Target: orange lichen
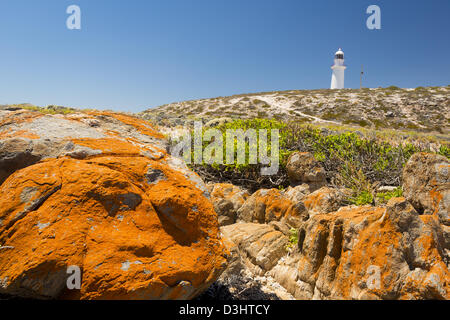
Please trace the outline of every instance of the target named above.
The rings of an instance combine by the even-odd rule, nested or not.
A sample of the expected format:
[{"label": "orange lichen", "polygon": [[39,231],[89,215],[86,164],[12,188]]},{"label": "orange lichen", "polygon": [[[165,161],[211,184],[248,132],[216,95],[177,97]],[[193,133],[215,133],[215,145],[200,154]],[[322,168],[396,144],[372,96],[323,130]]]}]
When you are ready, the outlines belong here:
[{"label": "orange lichen", "polygon": [[43,115],[42,113],[29,111],[20,110],[18,111],[14,111],[7,115],[3,117],[0,121],[0,127],[5,125],[23,123],[28,123],[39,117],[42,117]]},{"label": "orange lichen", "polygon": [[19,138],[17,137],[32,139],[37,139],[41,138],[37,135],[26,130],[13,131],[10,129],[0,132],[0,137],[1,139],[14,138]]},{"label": "orange lichen", "polygon": [[315,193],[308,195],[303,201],[304,204],[307,209],[311,209],[319,206],[324,198],[325,197],[325,193],[319,192],[315,192]]},{"label": "orange lichen", "polygon": [[[401,261],[404,256],[404,236],[398,225],[400,216],[410,215],[413,219],[417,214],[412,207],[396,208],[391,211],[385,208],[367,207],[348,207],[329,214],[319,214],[311,217],[308,223],[311,227],[307,229],[306,237],[301,249],[305,251],[300,258],[299,267],[300,280],[317,285],[327,295],[349,299],[360,298],[359,294],[369,297],[388,299],[407,299],[415,297],[449,297],[449,283],[450,275],[438,250],[438,245],[432,231],[425,231],[433,225],[438,225],[438,220],[436,216],[420,216],[425,225],[421,227],[423,231],[419,238],[415,240],[415,247],[419,244],[422,264],[421,268],[425,268],[420,277],[408,279],[406,284],[401,282],[400,274],[404,272],[404,268],[408,268],[407,261]],[[439,281],[442,286],[441,292],[423,294],[424,289],[430,287],[435,288],[433,281]],[[404,197],[390,201],[392,208],[405,202]],[[376,279],[375,286],[367,285],[372,279]],[[405,210],[401,214],[394,210]],[[400,292],[399,281],[403,288]]]},{"label": "orange lichen", "polygon": [[244,192],[239,188],[231,184],[225,183],[216,183],[218,184],[214,184],[214,187],[211,193],[211,197],[221,199],[229,199],[234,198],[236,202],[237,202],[242,205],[249,196],[248,192],[244,191]]},{"label": "orange lichen", "polygon": [[431,198],[433,203],[432,202],[433,214],[437,215],[436,214],[439,212],[440,208],[440,202],[442,201],[443,197],[442,193],[440,192],[439,191],[437,187],[436,187],[429,191],[430,197]]},{"label": "orange lichen", "polygon": [[100,115],[109,116],[114,118],[124,123],[132,126],[137,129],[140,133],[157,138],[162,139],[165,137],[160,133],[152,128],[149,122],[142,119],[136,118],[136,117],[118,113],[106,112],[91,112],[88,114],[96,115]]},{"label": "orange lichen", "polygon": [[101,150],[105,154],[111,154],[134,155],[139,155],[141,151],[139,148],[121,139],[109,138],[94,139],[90,138],[84,138],[82,139],[72,139],[72,143],[73,142],[78,145],[87,147],[96,150]]},{"label": "orange lichen", "polygon": [[280,191],[276,189],[271,189],[265,194],[256,194],[256,203],[264,204],[265,208],[265,221],[278,220],[284,217],[291,217],[289,216],[297,217],[300,215],[294,203],[290,200],[283,197]]},{"label": "orange lichen", "polygon": [[[112,154],[81,160],[68,158],[50,159],[15,172],[0,187],[0,244],[14,249],[0,251],[0,278],[8,278],[7,291],[18,295],[24,287],[30,289],[36,296],[78,299],[125,299],[190,298],[205,288],[216,279],[225,266],[225,256],[227,252],[220,239],[217,218],[211,203],[203,195],[183,174],[161,162],[134,155],[139,149],[118,140],[104,139],[74,139],[75,143]],[[78,265],[82,270],[82,286],[79,292],[63,290],[67,278],[66,269],[69,265]],[[165,178],[155,182],[148,181],[146,174],[149,168],[159,170]],[[61,281],[60,289],[51,287]]]}]

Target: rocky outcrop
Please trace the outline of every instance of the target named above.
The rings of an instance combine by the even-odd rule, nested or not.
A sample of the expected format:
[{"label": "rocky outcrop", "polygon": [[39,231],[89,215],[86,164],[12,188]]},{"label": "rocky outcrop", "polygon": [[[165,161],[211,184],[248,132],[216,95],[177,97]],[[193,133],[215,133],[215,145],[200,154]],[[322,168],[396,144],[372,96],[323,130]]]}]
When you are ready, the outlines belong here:
[{"label": "rocky outcrop", "polygon": [[208,189],[211,195],[211,200],[214,206],[215,211],[217,212],[220,226],[223,226],[235,223],[237,218],[237,211],[241,208],[245,201],[249,196],[248,192],[238,187],[231,184],[221,183],[214,184],[208,185]]},{"label": "rocky outcrop", "polygon": [[342,206],[345,201],[351,194],[351,190],[331,188],[327,187],[323,187],[308,195],[303,198],[303,202],[307,210],[309,215],[321,214],[328,213],[338,210]]},{"label": "rocky outcrop", "polygon": [[[229,242],[233,268],[228,269],[222,276],[224,283],[229,283],[233,287],[247,276],[271,284],[264,287],[267,292],[276,293],[277,297],[304,299],[450,299],[450,294],[450,250],[448,238],[448,227],[440,224],[437,216],[419,214],[405,198],[392,198],[385,207],[359,206],[343,207],[334,212],[314,214],[299,227],[297,246],[289,248],[290,238],[270,225],[255,223],[239,223],[220,228]],[[246,283],[249,287],[255,281]]]},{"label": "rocky outcrop", "polygon": [[448,158],[436,154],[420,153],[415,153],[409,160],[405,166],[403,173],[403,188],[405,197],[409,200],[419,213],[437,215],[443,224],[450,226],[450,162]]},{"label": "rocky outcrop", "polygon": [[311,299],[450,299],[450,274],[448,268],[448,257],[444,251],[445,243],[442,229],[436,217],[419,215],[411,205],[403,198],[392,198],[385,208],[369,207],[345,207],[336,212],[328,214],[320,214],[313,216],[301,227],[299,232],[297,274],[289,283],[296,296]]},{"label": "rocky outcrop", "polygon": [[314,191],[327,184],[325,171],[318,161],[316,161],[313,155],[307,152],[293,152],[289,157],[287,161],[286,168],[289,179],[292,184],[296,185],[305,183],[309,185],[311,191]]},{"label": "rocky outcrop", "polygon": [[[419,154],[412,157],[405,170],[405,193],[408,198],[393,198],[380,207],[366,206],[345,206],[346,200],[351,194],[351,190],[323,187],[311,193],[311,186],[305,183],[281,191],[274,189],[261,189],[248,198],[238,211],[238,223],[223,227],[222,231],[231,244],[231,267],[221,277],[222,284],[228,283],[231,288],[264,288],[264,292],[274,293],[277,297],[303,299],[450,299],[450,227],[444,223],[442,209],[446,203],[433,201],[434,191],[446,192],[448,159],[437,156]],[[287,218],[293,216],[297,218],[294,223]],[[411,165],[420,166],[422,162],[422,169],[416,169]],[[245,283],[246,278],[254,279]]]},{"label": "rocky outcrop", "polygon": [[301,202],[295,203],[284,196],[282,192],[276,189],[260,189],[249,197],[238,211],[238,221],[258,223],[269,223],[273,221],[282,221],[291,226],[298,226],[302,220],[308,219],[305,207]]},{"label": "rocky outcrop", "polygon": [[[217,279],[226,266],[227,252],[220,237],[216,213],[207,197],[208,193],[201,179],[187,168],[183,162],[167,154],[163,137],[144,121],[127,115],[111,113],[82,113],[54,116],[21,111],[2,111],[0,121],[0,165],[2,172],[0,191],[0,294],[37,298],[90,299],[189,299],[199,294]],[[67,285],[69,266],[77,266],[81,271],[81,290],[68,290]]]}]

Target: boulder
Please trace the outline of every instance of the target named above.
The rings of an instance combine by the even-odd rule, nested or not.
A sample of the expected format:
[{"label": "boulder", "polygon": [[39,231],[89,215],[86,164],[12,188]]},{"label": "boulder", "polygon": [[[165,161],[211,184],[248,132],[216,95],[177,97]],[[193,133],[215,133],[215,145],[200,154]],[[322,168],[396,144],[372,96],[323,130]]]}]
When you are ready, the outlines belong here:
[{"label": "boulder", "polygon": [[269,225],[253,223],[238,223],[222,227],[221,230],[225,238],[234,243],[237,247],[238,252],[237,259],[241,259],[240,262],[255,274],[262,275],[274,267],[279,259],[287,253],[286,248],[288,242],[288,238],[280,232],[275,230]]},{"label": "boulder", "polygon": [[446,157],[435,154],[423,153],[415,153],[409,160],[405,166],[403,172],[403,194],[412,204],[420,214],[430,214],[437,215],[441,223],[450,226],[450,220],[449,216],[450,210],[450,161]]},{"label": "boulder", "polygon": [[286,189],[283,192],[283,194],[286,198],[295,203],[302,202],[307,195],[311,193],[310,189],[308,184],[302,184],[294,187],[290,186]]},{"label": "boulder", "polygon": [[249,196],[248,192],[238,187],[231,184],[223,183],[216,183],[208,186],[211,196],[211,200],[217,213],[219,217],[219,225],[223,226],[235,223],[237,218],[237,212],[241,207]]},{"label": "boulder", "polygon": [[[191,299],[207,289],[220,275],[226,266],[227,251],[221,239],[217,218],[203,181],[186,167],[182,161],[167,154],[163,137],[146,122],[124,114],[106,113],[79,113],[68,115],[47,115],[19,110],[5,113],[0,121],[0,164],[9,164],[3,172],[0,188],[0,294],[18,297],[46,299]],[[81,271],[81,289],[68,288],[72,269]]]},{"label": "boulder", "polygon": [[286,167],[288,176],[290,181],[293,185],[297,185],[305,183],[309,185],[312,192],[327,184],[326,175],[324,168],[320,164],[314,157],[313,155],[307,152],[294,152],[288,158]]},{"label": "boulder", "polygon": [[249,197],[238,211],[238,221],[260,223],[268,223],[272,221],[282,221],[291,226],[295,227],[299,225],[301,221],[307,219],[306,210],[302,202],[294,202],[285,197],[281,191],[276,189],[260,189]]},{"label": "boulder", "polygon": [[322,214],[332,212],[337,210],[343,205],[345,201],[351,194],[351,190],[323,187],[308,195],[303,198],[303,202],[307,210],[309,215]]}]

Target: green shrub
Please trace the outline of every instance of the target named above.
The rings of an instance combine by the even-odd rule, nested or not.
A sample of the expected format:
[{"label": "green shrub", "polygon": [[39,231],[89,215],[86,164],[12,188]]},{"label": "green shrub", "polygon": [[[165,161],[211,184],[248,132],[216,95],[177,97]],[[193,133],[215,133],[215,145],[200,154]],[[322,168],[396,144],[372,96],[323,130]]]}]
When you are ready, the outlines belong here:
[{"label": "green shrub", "polygon": [[441,145],[439,150],[438,153],[439,154],[444,156],[448,158],[450,158],[450,145]]},{"label": "green shrub", "polygon": [[385,89],[393,91],[397,90],[401,90],[399,87],[395,86],[390,86]]},{"label": "green shrub", "polygon": [[373,194],[368,191],[365,190],[360,193],[354,196],[349,199],[351,203],[359,206],[368,204],[372,204],[374,199],[373,198]]},{"label": "green shrub", "polygon": [[46,107],[30,106],[22,106],[23,109],[40,112],[44,114],[68,114],[76,112],[76,110],[72,108],[65,107],[52,105],[50,105]]},{"label": "green shrub", "polygon": [[382,203],[387,203],[391,198],[398,197],[402,197],[403,195],[403,191],[402,187],[398,187],[395,189],[396,190],[377,193],[376,198],[377,196],[378,201]]},{"label": "green shrub", "polygon": [[294,247],[297,246],[299,239],[299,230],[291,227],[289,237],[289,242],[286,246],[286,251],[290,251],[288,250]]},{"label": "green shrub", "polygon": [[[206,181],[221,182],[229,182],[246,187],[252,192],[262,188],[283,188],[289,185],[286,169],[287,158],[293,151],[310,152],[320,162],[325,169],[328,181],[332,184],[348,188],[354,191],[350,202],[355,203],[373,202],[369,195],[375,194],[373,188],[374,184],[401,186],[402,171],[405,164],[413,154],[420,151],[431,152],[431,150],[421,143],[416,144],[405,141],[397,144],[391,144],[389,137],[382,140],[375,135],[365,135],[360,132],[346,131],[340,128],[325,131],[318,127],[314,127],[296,122],[284,122],[272,119],[252,119],[247,120],[239,119],[214,127],[223,133],[223,140],[225,145],[226,137],[225,133],[227,129],[240,129],[244,130],[251,129],[267,129],[269,134],[271,129],[278,129],[280,133],[279,142],[279,156],[280,170],[276,176],[260,176],[261,164],[248,164],[249,144],[245,142],[246,163],[237,165],[237,158],[235,149],[235,162],[231,164],[210,164],[192,165],[191,168],[202,176]],[[438,153],[450,158],[450,145],[442,144]],[[271,154],[270,145],[271,137],[269,136],[266,154]],[[204,142],[203,149],[207,147],[210,142]],[[224,146],[223,160],[225,159],[226,151]]]}]

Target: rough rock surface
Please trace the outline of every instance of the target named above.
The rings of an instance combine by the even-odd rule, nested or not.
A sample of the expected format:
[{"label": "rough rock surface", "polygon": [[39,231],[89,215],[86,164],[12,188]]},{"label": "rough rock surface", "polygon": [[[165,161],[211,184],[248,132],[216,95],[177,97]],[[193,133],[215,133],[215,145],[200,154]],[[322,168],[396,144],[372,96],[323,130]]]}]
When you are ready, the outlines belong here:
[{"label": "rough rock surface", "polygon": [[286,254],[286,247],[289,239],[280,232],[265,224],[249,223],[238,223],[223,227],[222,226],[221,230],[225,237],[235,244],[240,253],[240,257],[244,259],[245,263],[251,267],[253,272],[261,275],[270,270],[282,256]]},{"label": "rough rock surface", "polygon": [[311,193],[309,186],[306,184],[302,184],[294,187],[290,186],[286,189],[283,192],[283,194],[286,198],[295,203],[302,202],[307,195]]},{"label": "rough rock surface", "polygon": [[[198,295],[217,279],[225,267],[227,252],[220,237],[216,213],[207,197],[208,193],[201,179],[187,168],[183,162],[168,155],[162,137],[144,121],[127,115],[111,113],[83,113],[53,116],[19,110],[15,111],[0,111],[0,165],[1,170],[0,191],[0,293],[23,297],[79,299],[188,299]],[[81,290],[67,290],[68,266],[78,266],[82,273]]]},{"label": "rough rock surface", "polygon": [[422,153],[416,153],[410,159],[405,166],[403,173],[403,185],[404,195],[412,204],[418,212],[425,214],[436,214],[444,225],[450,226],[450,162],[446,157],[434,154]]},{"label": "rough rock surface", "polygon": [[[325,213],[315,213],[300,224],[297,247],[289,248],[289,237],[280,230],[276,229],[273,220],[269,224],[253,223],[238,223],[221,228],[230,252],[229,268],[224,272],[215,287],[226,286],[231,292],[231,297],[240,297],[239,292],[232,294],[237,287],[243,290],[255,290],[253,299],[261,298],[259,289],[283,299],[450,299],[450,230],[448,226],[441,225],[437,216],[431,215],[420,215],[405,198],[393,198],[384,207],[362,206],[354,206],[342,207],[337,211]],[[254,280],[246,281],[247,277]]]},{"label": "rough rock surface", "polygon": [[343,189],[339,189],[326,187],[323,187],[308,195],[303,198],[303,202],[308,211],[308,214],[311,216],[317,214],[322,214],[332,212],[338,210],[342,205],[345,199],[349,196],[351,191]]},{"label": "rough rock surface", "polygon": [[218,215],[219,223],[220,226],[223,226],[235,223],[237,218],[237,212],[241,207],[244,203],[246,199],[250,196],[248,192],[238,187],[231,184],[223,183],[217,183],[208,185],[208,189],[211,195],[211,201],[213,202],[214,208]]},{"label": "rough rock surface", "polygon": [[309,185],[312,192],[327,184],[325,171],[313,155],[307,152],[293,152],[289,157],[287,161],[286,168],[289,179],[292,184],[296,185],[305,183]]},{"label": "rough rock surface", "polygon": [[313,299],[450,299],[450,273],[448,268],[449,258],[444,249],[446,245],[438,219],[434,216],[419,215],[411,205],[403,198],[393,198],[388,203],[386,208],[369,207],[345,207],[336,212],[328,214],[319,214],[311,217],[300,229],[298,246],[299,250],[298,273],[290,283],[294,290],[293,295]]},{"label": "rough rock surface", "polygon": [[295,203],[284,196],[283,193],[276,189],[260,189],[250,196],[241,207],[238,211],[238,221],[260,223],[268,223],[272,221],[282,221],[294,227],[299,225],[301,221],[307,218],[306,214],[306,210],[304,206],[301,202]]}]

